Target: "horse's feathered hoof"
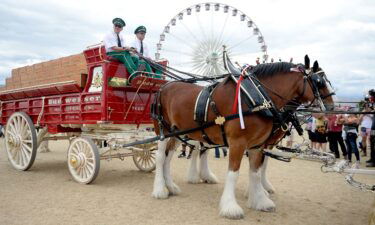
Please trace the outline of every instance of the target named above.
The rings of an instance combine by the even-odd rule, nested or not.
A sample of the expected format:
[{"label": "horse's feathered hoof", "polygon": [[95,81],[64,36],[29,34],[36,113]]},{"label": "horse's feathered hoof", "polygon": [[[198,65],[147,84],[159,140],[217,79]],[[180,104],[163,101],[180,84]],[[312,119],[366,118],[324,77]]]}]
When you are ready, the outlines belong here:
[{"label": "horse's feathered hoof", "polygon": [[164,199],[168,198],[169,194],[169,191],[164,188],[165,189],[159,190],[154,190],[152,194],[153,197],[157,199]]},{"label": "horse's feathered hoof", "polygon": [[[245,198],[249,197],[249,187],[245,189],[244,193],[244,197],[247,197]],[[269,190],[268,192],[265,188],[263,189],[266,196],[269,197],[270,194],[273,194],[274,192],[271,193]]]},{"label": "horse's feathered hoof", "polygon": [[200,174],[200,178],[202,179],[204,183],[212,184],[216,184],[218,183],[218,179],[217,178],[213,173],[208,173],[210,174]]},{"label": "horse's feathered hoof", "polygon": [[167,187],[169,191],[169,195],[177,195],[181,193],[181,189],[175,184],[173,182],[173,184],[169,186],[168,184]]},{"label": "horse's feathered hoof", "polygon": [[252,208],[259,211],[270,212],[274,212],[276,209],[276,207],[273,201],[267,197],[265,196],[262,198],[260,198],[252,200],[248,205],[249,208]]},{"label": "horse's feathered hoof", "polygon": [[275,193],[275,189],[272,184],[268,181],[264,182],[262,182],[262,184],[264,188],[269,194],[273,194]]},{"label": "horse's feathered hoof", "polygon": [[260,211],[267,212],[275,212],[276,211],[276,207],[268,207],[270,208],[265,208]]},{"label": "horse's feathered hoof", "polygon": [[187,182],[191,184],[197,184],[201,182],[199,181],[201,181],[199,176],[190,176],[192,177],[188,177]]},{"label": "horse's feathered hoof", "polygon": [[226,204],[222,206],[220,212],[220,216],[222,216],[231,219],[241,219],[244,217],[244,213],[242,208],[237,204]]}]

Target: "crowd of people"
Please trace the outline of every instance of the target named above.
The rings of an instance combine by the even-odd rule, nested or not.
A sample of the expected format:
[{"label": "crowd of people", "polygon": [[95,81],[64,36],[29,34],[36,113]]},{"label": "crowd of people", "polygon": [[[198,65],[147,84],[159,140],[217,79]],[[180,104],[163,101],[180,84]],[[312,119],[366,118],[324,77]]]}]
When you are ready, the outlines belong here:
[{"label": "crowd of people", "polygon": [[[354,153],[356,163],[359,164],[361,157],[360,153],[364,156],[371,153],[370,159],[366,162],[368,167],[375,167],[375,156],[374,158],[375,150],[375,142],[374,141],[375,137],[371,136],[371,130],[375,130],[375,121],[372,114],[328,114],[316,113],[308,120],[306,128],[310,140],[312,148],[327,152],[327,145],[330,152],[334,153],[336,158],[340,158],[340,149],[344,159],[346,159],[350,162],[354,161],[352,156]],[[365,105],[363,112],[370,112],[371,108]]]}]

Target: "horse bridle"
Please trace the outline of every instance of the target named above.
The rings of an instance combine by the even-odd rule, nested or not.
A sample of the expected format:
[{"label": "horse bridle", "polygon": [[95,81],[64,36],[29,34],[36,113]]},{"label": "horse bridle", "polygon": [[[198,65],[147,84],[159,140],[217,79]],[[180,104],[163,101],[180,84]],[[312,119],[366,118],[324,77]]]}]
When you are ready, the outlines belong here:
[{"label": "horse bridle", "polygon": [[[319,91],[321,89],[325,87],[326,87],[326,83],[327,81],[330,85],[330,81],[327,79],[325,74],[323,70],[321,70],[315,73],[311,70],[310,69],[306,70],[304,68],[300,68],[302,74],[303,73],[304,78],[303,89],[301,93],[295,98],[289,100],[280,95],[265,85],[254,76],[252,76],[254,80],[255,79],[266,89],[281,99],[288,103],[289,102],[294,103],[301,106],[301,102],[297,101],[305,94],[307,85],[308,82],[310,86],[311,87],[313,92],[314,98],[311,102],[307,107],[310,107],[317,99],[319,102],[319,104],[323,111],[325,109],[324,102],[323,104],[323,99],[327,98],[333,95],[335,95],[335,92],[332,92],[326,95],[321,95]],[[318,81],[317,77],[318,75],[319,79]],[[319,74],[323,74],[322,76]]]},{"label": "horse bridle", "polygon": [[313,92],[314,98],[308,106],[309,107],[310,106],[317,100],[322,110],[325,110],[325,108],[323,100],[333,95],[335,95],[335,92],[330,92],[329,94],[325,95],[321,95],[320,91],[319,90],[323,88],[327,87],[327,81],[330,85],[330,81],[327,79],[325,74],[323,70],[320,70],[314,73],[312,70],[305,70],[304,73],[304,83],[303,90],[299,96],[298,95],[297,99],[301,97],[305,94],[306,88],[306,83],[308,82]]}]

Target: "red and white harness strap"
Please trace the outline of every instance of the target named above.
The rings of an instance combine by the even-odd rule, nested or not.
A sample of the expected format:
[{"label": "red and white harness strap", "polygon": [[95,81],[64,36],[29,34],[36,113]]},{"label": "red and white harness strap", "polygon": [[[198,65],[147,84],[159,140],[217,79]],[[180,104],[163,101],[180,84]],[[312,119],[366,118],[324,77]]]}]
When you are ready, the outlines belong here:
[{"label": "red and white harness strap", "polygon": [[237,83],[236,92],[234,102],[232,109],[232,113],[234,114],[238,113],[239,114],[240,124],[241,129],[245,129],[242,106],[241,101],[241,83],[244,79],[246,70],[250,67],[252,66],[248,65],[242,70],[242,72]]}]

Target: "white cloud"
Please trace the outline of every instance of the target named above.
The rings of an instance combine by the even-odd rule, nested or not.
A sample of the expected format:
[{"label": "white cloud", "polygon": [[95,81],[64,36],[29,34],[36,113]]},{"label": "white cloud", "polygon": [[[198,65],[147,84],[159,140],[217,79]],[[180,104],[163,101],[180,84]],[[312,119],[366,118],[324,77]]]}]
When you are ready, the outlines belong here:
[{"label": "white cloud", "polygon": [[[375,59],[375,3],[370,0],[347,1],[337,0],[322,0],[312,1],[290,0],[272,0],[258,1],[222,0],[223,3],[236,7],[251,17],[260,28],[268,46],[270,56],[276,59],[280,57],[286,61],[292,56],[295,62],[302,62],[304,56],[307,52],[312,59],[317,59],[338,91],[339,96],[362,98],[363,90],[375,87],[374,79],[375,69],[373,63]],[[124,31],[128,39],[132,38],[134,29],[141,24],[148,28],[148,39],[150,47],[154,49],[160,33],[169,20],[181,10],[199,2],[195,0],[167,1],[148,1],[136,2],[108,0],[104,2],[96,0],[40,0],[20,1],[2,0],[0,4],[0,13],[2,17],[0,24],[0,83],[9,75],[12,68],[80,52],[87,46],[99,42],[104,34],[111,28],[111,21],[113,17],[123,17],[127,24]],[[243,35],[243,31],[230,31],[233,36]]]}]

